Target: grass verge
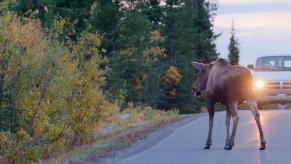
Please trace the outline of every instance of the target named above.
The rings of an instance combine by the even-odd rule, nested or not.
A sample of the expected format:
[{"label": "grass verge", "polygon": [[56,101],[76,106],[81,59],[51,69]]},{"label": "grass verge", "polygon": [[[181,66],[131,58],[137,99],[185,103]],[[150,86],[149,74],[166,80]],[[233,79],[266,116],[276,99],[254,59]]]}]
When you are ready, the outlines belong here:
[{"label": "grass verge", "polygon": [[129,109],[125,110],[122,114],[130,115],[125,119],[114,120],[110,126],[113,127],[111,132],[105,133],[96,133],[96,142],[92,144],[75,147],[71,150],[55,158],[46,160],[42,163],[82,163],[86,161],[97,161],[102,158],[107,157],[113,156],[116,152],[131,145],[144,138],[149,134],[160,128],[167,126],[168,124],[179,120],[178,112],[166,112],[155,110],[147,107],[145,108],[141,108]]}]

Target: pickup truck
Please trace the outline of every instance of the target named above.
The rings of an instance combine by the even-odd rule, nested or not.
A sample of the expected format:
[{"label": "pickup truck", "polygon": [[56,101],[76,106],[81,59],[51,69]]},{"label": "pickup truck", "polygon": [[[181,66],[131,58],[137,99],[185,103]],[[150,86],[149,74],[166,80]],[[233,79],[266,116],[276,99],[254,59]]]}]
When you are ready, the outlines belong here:
[{"label": "pickup truck", "polygon": [[258,103],[258,108],[262,108],[263,105],[268,104],[282,104],[291,103],[291,55],[289,56],[265,56],[257,58],[256,62],[255,67],[252,65],[248,65],[249,69],[253,69],[254,84],[254,87]]}]

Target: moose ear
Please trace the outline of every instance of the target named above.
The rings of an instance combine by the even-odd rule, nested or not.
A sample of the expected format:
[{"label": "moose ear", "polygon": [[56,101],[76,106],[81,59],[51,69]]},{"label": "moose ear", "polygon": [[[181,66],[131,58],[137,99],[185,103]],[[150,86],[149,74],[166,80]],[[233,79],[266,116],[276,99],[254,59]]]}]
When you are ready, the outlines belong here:
[{"label": "moose ear", "polygon": [[191,63],[194,68],[198,70],[201,70],[202,69],[204,64],[203,63],[199,63],[199,62],[192,61]]}]

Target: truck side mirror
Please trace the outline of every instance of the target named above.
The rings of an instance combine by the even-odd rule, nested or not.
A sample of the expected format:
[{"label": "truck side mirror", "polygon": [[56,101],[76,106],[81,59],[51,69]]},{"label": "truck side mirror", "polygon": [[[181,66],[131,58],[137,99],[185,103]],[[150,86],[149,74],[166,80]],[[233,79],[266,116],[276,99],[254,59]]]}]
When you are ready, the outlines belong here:
[{"label": "truck side mirror", "polygon": [[254,65],[252,64],[248,64],[247,67],[248,69],[253,70],[254,70]]}]

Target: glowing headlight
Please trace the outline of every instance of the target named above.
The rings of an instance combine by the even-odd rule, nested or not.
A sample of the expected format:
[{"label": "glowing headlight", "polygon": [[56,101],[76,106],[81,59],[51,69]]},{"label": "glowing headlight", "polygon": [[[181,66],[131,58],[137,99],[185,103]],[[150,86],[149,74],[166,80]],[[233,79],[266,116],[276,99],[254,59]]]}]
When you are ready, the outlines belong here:
[{"label": "glowing headlight", "polygon": [[260,80],[259,80],[257,81],[256,81],[254,85],[255,85],[255,87],[259,89],[263,88],[265,84],[264,85],[264,81]]}]

